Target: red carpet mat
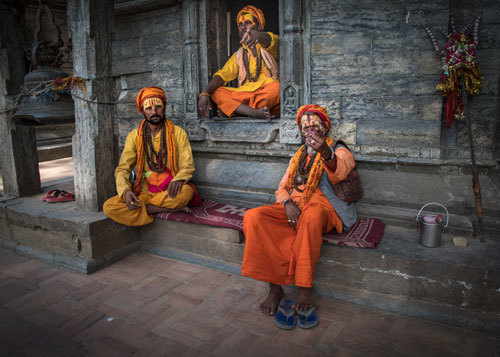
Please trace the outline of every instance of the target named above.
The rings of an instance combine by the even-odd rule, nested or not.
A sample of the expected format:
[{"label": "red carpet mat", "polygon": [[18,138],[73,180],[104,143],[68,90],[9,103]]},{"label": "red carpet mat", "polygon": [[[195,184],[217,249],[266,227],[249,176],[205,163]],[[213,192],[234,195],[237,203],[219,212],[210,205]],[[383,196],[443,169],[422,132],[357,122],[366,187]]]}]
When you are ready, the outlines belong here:
[{"label": "red carpet mat", "polygon": [[[242,231],[242,224],[243,218],[246,208],[219,203],[209,200],[204,200],[202,205],[198,207],[194,207],[192,213],[177,212],[171,213],[161,213],[154,216],[157,218],[188,223],[190,223],[230,228]],[[360,219],[349,232],[340,234],[334,233],[330,233],[323,235],[323,243],[332,244],[363,248],[375,248],[380,242],[384,232],[385,224],[379,219]]]}]

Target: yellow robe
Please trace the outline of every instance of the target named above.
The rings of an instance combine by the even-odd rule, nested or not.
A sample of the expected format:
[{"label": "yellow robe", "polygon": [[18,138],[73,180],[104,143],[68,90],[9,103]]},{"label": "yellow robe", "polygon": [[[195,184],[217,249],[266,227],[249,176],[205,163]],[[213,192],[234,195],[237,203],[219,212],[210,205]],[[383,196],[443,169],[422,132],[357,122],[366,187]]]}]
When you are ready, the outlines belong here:
[{"label": "yellow robe", "polygon": [[[152,193],[148,191],[146,179],[142,179],[142,187],[141,192],[138,198],[141,202],[141,208],[130,210],[125,203],[125,193],[133,188],[129,180],[129,178],[137,162],[137,149],[138,129],[135,129],[128,134],[119,164],[115,171],[116,186],[118,195],[110,198],[104,203],[103,210],[106,215],[115,221],[122,224],[130,226],[140,226],[153,222],[153,216],[148,214],[146,210],[146,205],[151,204],[159,207],[170,208],[177,208],[186,206],[193,197],[194,191],[189,185],[184,184],[180,193],[174,198],[169,197],[167,191],[156,193]],[[178,172],[172,181],[184,180],[186,184],[192,177],[195,170],[193,158],[190,143],[184,130],[178,126],[174,126],[174,138],[175,142],[178,167]],[[153,143],[155,150],[159,150],[161,136],[159,132],[153,139]],[[146,161],[144,171],[146,175],[150,170]]]},{"label": "yellow robe", "polygon": [[[217,76],[221,77],[226,83],[231,81],[237,78],[239,70],[235,52],[228,60],[222,69],[221,69],[214,74],[214,77]],[[279,81],[266,76],[266,71],[262,70],[256,82],[245,81],[241,86],[237,88],[228,87],[226,88],[232,91],[240,91],[253,92],[262,87],[266,84]],[[279,36],[269,32],[268,33],[271,37],[271,43],[266,49],[277,62],[279,62]],[[256,74],[257,68],[257,63],[256,59],[253,55],[249,55],[249,71],[252,76]]]}]

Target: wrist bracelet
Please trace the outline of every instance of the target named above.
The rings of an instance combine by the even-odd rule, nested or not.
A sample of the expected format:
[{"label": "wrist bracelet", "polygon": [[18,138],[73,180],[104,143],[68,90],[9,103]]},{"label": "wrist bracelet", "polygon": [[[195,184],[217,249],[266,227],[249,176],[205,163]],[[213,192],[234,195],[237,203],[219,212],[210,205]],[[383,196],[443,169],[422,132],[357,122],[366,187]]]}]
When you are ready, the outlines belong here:
[{"label": "wrist bracelet", "polygon": [[289,197],[288,199],[283,200],[281,204],[284,206],[285,206],[285,204],[289,201],[290,201]]},{"label": "wrist bracelet", "polygon": [[199,97],[206,95],[206,96],[210,96],[210,94],[206,92],[203,92],[199,94]]}]

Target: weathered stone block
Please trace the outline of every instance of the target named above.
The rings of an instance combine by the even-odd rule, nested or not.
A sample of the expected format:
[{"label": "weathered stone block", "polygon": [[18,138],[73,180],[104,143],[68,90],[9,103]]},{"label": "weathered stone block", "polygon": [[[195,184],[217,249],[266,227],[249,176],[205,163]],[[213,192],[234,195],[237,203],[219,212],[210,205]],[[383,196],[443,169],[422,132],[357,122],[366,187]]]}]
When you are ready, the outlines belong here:
[{"label": "weathered stone block", "polygon": [[112,58],[117,59],[132,58],[130,57],[144,56],[144,52],[143,37],[136,37],[136,38],[123,41],[112,41]]},{"label": "weathered stone block", "polygon": [[135,14],[120,16],[115,16],[115,40],[127,40],[139,36],[145,36],[159,32],[165,32],[178,30],[180,27],[180,8],[177,6],[167,8],[150,12],[143,12]]},{"label": "weathered stone block", "polygon": [[142,72],[144,73],[139,73],[125,74],[120,76],[119,79],[120,88],[122,91],[127,90],[134,90],[130,92],[126,91],[127,94],[130,93],[127,97],[123,98],[120,93],[119,102],[126,101],[135,102],[135,96],[139,90],[153,82],[153,76],[156,75],[151,72]]},{"label": "weathered stone block", "polygon": [[196,157],[195,162],[196,170],[193,178],[196,182],[233,187],[240,189],[268,189],[275,190],[278,186],[281,179],[286,171],[287,165],[283,163],[275,163],[231,160],[215,159],[200,157]]},{"label": "weathered stone block", "polygon": [[13,239],[12,236],[11,228],[6,219],[4,218],[0,218],[0,237],[7,240],[11,240]]},{"label": "weathered stone block", "polygon": [[219,240],[228,243],[243,243],[243,233],[235,229],[220,227],[216,227],[191,223],[178,222],[160,219],[156,219],[155,224],[147,225],[142,228],[142,234],[146,236],[156,235],[163,236],[169,236],[171,232],[179,233],[202,237]]},{"label": "weathered stone block", "polygon": [[78,247],[78,243],[76,238],[70,234],[69,235],[61,232],[56,232],[40,228],[36,229],[14,225],[12,225],[12,235],[16,242],[25,246],[32,247],[58,254],[79,255]]},{"label": "weathered stone block", "polygon": [[252,119],[242,119],[240,120],[206,120],[201,124],[201,128],[207,130],[207,139],[214,141],[239,142],[263,143],[267,143],[275,141],[279,133],[279,121],[273,121],[269,122],[264,120]]}]

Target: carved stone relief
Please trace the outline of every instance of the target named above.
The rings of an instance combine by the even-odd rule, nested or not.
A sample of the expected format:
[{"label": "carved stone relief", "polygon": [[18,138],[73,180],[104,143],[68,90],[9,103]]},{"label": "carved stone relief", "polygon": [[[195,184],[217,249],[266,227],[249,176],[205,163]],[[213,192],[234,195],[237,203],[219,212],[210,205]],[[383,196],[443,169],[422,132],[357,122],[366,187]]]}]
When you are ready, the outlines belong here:
[{"label": "carved stone relief", "polygon": [[301,144],[301,135],[296,124],[295,120],[282,120],[280,123],[280,143],[287,144]]},{"label": "carved stone relief", "polygon": [[297,108],[298,110],[298,103],[297,92],[293,85],[288,85],[284,91],[282,92],[284,93],[283,98],[284,116],[289,118],[290,117],[294,118]]},{"label": "carved stone relief", "polygon": [[189,140],[196,141],[202,141],[206,139],[206,130],[203,129],[200,124],[201,124],[200,120],[194,119],[196,120],[184,120],[184,129],[186,132],[188,136]]}]

